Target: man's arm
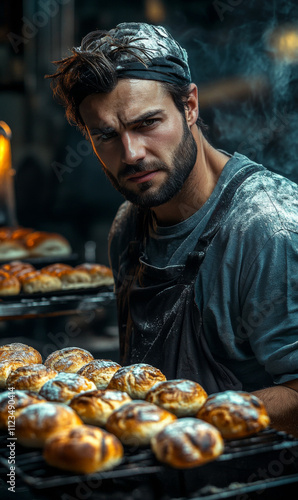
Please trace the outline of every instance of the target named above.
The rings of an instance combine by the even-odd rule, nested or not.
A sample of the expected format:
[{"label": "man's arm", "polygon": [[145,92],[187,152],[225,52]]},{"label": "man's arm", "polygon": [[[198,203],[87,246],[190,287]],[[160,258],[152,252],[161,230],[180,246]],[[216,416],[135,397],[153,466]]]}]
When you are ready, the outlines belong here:
[{"label": "man's arm", "polygon": [[284,431],[298,438],[298,379],[295,380],[271,387],[253,392],[253,394],[259,398],[265,405],[271,420],[271,426],[278,430]]}]

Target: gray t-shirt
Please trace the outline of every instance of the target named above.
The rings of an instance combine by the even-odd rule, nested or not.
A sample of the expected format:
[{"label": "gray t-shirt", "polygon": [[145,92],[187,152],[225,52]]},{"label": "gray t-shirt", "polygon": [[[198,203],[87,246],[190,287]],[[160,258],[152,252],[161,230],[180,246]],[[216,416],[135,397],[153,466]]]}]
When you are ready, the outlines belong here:
[{"label": "gray t-shirt", "polygon": [[[230,208],[208,250],[196,280],[196,300],[201,311],[206,339],[215,359],[229,367],[242,382],[245,390],[252,390],[298,378],[298,186],[286,179],[265,169],[252,175],[239,187],[233,198]],[[159,227],[152,216],[149,225],[145,251],[149,264],[161,268],[184,263],[188,255],[194,248],[214,210],[219,194],[241,168],[252,162],[242,155],[235,153],[226,164],[210,197],[197,212],[182,222],[168,227]],[[119,210],[110,233],[110,262],[115,275],[119,266],[119,257],[132,237],[137,208],[126,202]],[[182,208],[187,214],[187,204]]]}]

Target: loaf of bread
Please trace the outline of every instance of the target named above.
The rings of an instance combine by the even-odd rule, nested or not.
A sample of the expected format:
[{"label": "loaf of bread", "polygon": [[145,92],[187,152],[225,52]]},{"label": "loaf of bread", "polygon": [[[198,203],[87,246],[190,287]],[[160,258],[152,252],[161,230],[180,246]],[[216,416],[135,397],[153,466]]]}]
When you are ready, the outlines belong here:
[{"label": "loaf of bread", "polygon": [[158,383],[148,392],[145,399],[149,402],[153,403],[173,413],[179,417],[184,417],[195,416],[207,398],[207,394],[200,384],[190,380],[180,379],[175,380],[170,380]]},{"label": "loaf of bread", "polygon": [[11,422],[14,428],[14,420],[20,413],[23,409],[30,405],[35,404],[41,403],[46,401],[43,397],[38,394],[28,391],[18,390],[12,391],[8,390],[0,393],[0,429],[8,431],[8,423]]},{"label": "loaf of bread", "polygon": [[111,414],[106,423],[106,429],[117,436],[123,444],[131,446],[141,446],[148,445],[151,439],[154,435],[176,419],[177,417],[173,414],[151,403],[144,401],[133,401],[133,402],[125,404]]},{"label": "loaf of bread", "polygon": [[9,360],[16,357],[21,357],[29,364],[34,363],[42,363],[42,358],[40,353],[33,347],[26,344],[16,342],[14,343],[7,344],[0,346],[0,361],[4,361]]},{"label": "loaf of bread", "polygon": [[167,380],[166,379],[165,375],[158,369],[148,364],[140,363],[123,367],[116,371],[109,383],[108,389],[118,390],[128,393],[132,399],[145,399],[147,393],[156,383]]},{"label": "loaf of bread", "polygon": [[1,240],[0,241],[0,260],[4,260],[19,259],[28,258],[29,254],[28,250],[22,241],[16,240],[9,238]]},{"label": "loaf of bread", "polygon": [[50,275],[39,271],[35,271],[25,272],[24,271],[17,274],[17,277],[21,285],[23,292],[31,294],[34,293],[41,293],[62,290],[62,284],[59,278]]},{"label": "loaf of bread", "polygon": [[196,417],[205,421],[215,426],[221,433],[224,439],[235,439],[248,436],[256,433],[266,428],[269,424],[270,420],[263,402],[258,398],[250,393],[238,391],[226,391],[209,396],[197,414]]},{"label": "loaf of bread", "polygon": [[91,286],[98,286],[105,285],[109,286],[114,284],[113,274],[110,268],[100,264],[94,263],[83,263],[75,267],[76,270],[87,272],[91,279]]},{"label": "loaf of bread", "polygon": [[24,240],[25,246],[31,257],[66,256],[71,254],[71,247],[68,241],[61,235],[56,233],[52,233],[41,231],[35,231],[24,236]]},{"label": "loaf of bread", "polygon": [[88,363],[80,368],[77,373],[84,376],[95,383],[97,389],[106,389],[111,379],[118,369],[122,366],[111,360],[99,359],[97,360],[93,360]]},{"label": "loaf of bread", "polygon": [[16,277],[11,275],[7,272],[1,269],[0,270],[0,296],[7,296],[16,295],[20,293],[21,286],[19,281]]},{"label": "loaf of bread", "polygon": [[83,425],[79,427],[62,431],[47,440],[44,447],[43,454],[45,460],[49,465],[81,474],[87,474],[112,469],[122,461],[123,453],[123,448],[119,440],[113,435],[101,429],[91,426]]},{"label": "loaf of bread", "polygon": [[91,353],[84,349],[76,347],[67,347],[53,352],[47,357],[44,363],[46,367],[54,369],[60,372],[64,372],[75,373],[81,368],[88,363],[94,359]]},{"label": "loaf of bread", "polygon": [[153,436],[151,440],[151,447],[158,460],[172,467],[183,469],[196,467],[211,461],[218,457],[224,451],[224,444],[223,439],[219,431],[214,427],[207,423],[191,417],[187,417],[178,420],[170,424],[165,428]]},{"label": "loaf of bread", "polygon": [[56,377],[49,380],[43,385],[39,392],[39,394],[49,401],[55,402],[59,402],[63,403],[68,404],[73,397],[77,394],[87,391],[97,389],[94,383],[81,375],[74,373],[68,373],[60,372]]},{"label": "loaf of bread", "polygon": [[70,407],[74,409],[86,425],[87,424],[100,426],[104,426],[112,412],[122,406],[126,403],[131,402],[131,398],[125,393],[120,391],[106,390],[92,390],[74,396],[70,402]]},{"label": "loaf of bread", "polygon": [[8,387],[20,390],[27,390],[32,391],[38,393],[41,388],[48,380],[52,379],[58,375],[58,372],[41,364],[32,364],[30,365],[20,366],[10,373],[6,381],[6,387]]},{"label": "loaf of bread", "polygon": [[31,447],[43,447],[46,440],[61,430],[65,430],[79,426],[83,424],[82,420],[79,417],[71,408],[63,404],[57,404],[46,402],[47,403],[34,404],[24,408],[15,420],[15,430],[18,443],[24,446]]},{"label": "loaf of bread", "polygon": [[18,274],[27,271],[25,272],[35,271],[35,269],[33,265],[28,263],[17,260],[13,260],[12,262],[6,263],[1,266],[1,269],[7,272],[11,275],[18,277]]},{"label": "loaf of bread", "polygon": [[89,275],[86,271],[76,269],[71,266],[63,264],[57,263],[45,267],[41,269],[41,272],[59,278],[62,284],[62,289],[72,289],[88,287],[91,283],[91,279]]}]

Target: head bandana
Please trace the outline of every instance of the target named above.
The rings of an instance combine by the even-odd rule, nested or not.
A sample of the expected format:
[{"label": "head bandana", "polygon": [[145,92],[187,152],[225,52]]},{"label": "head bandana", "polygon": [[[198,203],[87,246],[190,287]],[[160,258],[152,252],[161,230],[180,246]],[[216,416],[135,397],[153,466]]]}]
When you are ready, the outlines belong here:
[{"label": "head bandana", "polygon": [[[119,78],[131,78],[162,81],[180,85],[190,84],[191,78],[187,53],[163,27],[150,25],[143,23],[121,23],[104,35],[98,39],[94,39],[87,49],[95,52],[100,51],[112,60]],[[80,50],[84,50],[83,46],[83,42]],[[141,58],[143,62],[138,59]]]}]

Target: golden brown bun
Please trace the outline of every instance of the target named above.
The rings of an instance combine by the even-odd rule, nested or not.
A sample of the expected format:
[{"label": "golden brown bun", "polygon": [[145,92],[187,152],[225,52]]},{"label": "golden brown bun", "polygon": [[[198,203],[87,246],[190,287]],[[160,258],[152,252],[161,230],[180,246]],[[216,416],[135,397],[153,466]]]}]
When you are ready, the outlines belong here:
[{"label": "golden brown bun", "polygon": [[43,256],[41,257],[50,256],[63,256],[71,254],[71,247],[69,243],[62,235],[55,233],[51,233],[39,231],[34,231],[36,232],[31,233],[24,237],[24,242],[30,256]]},{"label": "golden brown bun", "polygon": [[162,407],[180,417],[188,417],[196,415],[196,414],[207,398],[207,394],[203,388],[197,383],[191,380],[180,379],[176,380],[170,380],[158,383],[148,392],[145,399],[150,402]]},{"label": "golden brown bun", "polygon": [[132,399],[144,399],[148,391],[158,382],[164,381],[167,379],[160,370],[148,364],[140,363],[120,368],[113,376],[107,388],[109,389],[118,390],[128,393]]},{"label": "golden brown bun", "polygon": [[80,368],[77,373],[84,376],[95,383],[97,389],[106,389],[111,379],[118,369],[122,366],[111,360],[99,359],[101,360],[93,360],[88,363]]},{"label": "golden brown bun", "polygon": [[29,253],[22,241],[18,240],[14,240],[10,238],[8,238],[0,241],[0,260],[7,260],[27,258],[29,255]]},{"label": "golden brown bun", "polygon": [[215,426],[221,433],[224,439],[235,439],[248,436],[266,428],[269,424],[270,420],[263,403],[255,396],[246,392],[236,391],[225,391],[208,397],[204,404],[197,414],[196,417],[205,421]]},{"label": "golden brown bun", "polygon": [[46,441],[43,453],[44,459],[49,465],[81,474],[88,474],[113,468],[121,462],[123,455],[123,448],[120,442],[115,436],[95,427],[84,425],[76,428],[63,431],[50,438]]},{"label": "golden brown bun", "polygon": [[43,385],[39,392],[39,394],[49,401],[55,402],[59,402],[63,403],[68,404],[73,397],[77,394],[91,390],[97,389],[96,388],[95,384],[91,381],[84,377],[75,373],[66,373],[60,372],[56,377],[49,380]]},{"label": "golden brown bun", "polygon": [[177,417],[171,413],[151,403],[144,401],[133,401],[133,402],[125,404],[111,414],[106,423],[106,429],[117,436],[121,440],[123,444],[133,446],[139,446],[148,445],[151,439],[154,435],[176,419]]},{"label": "golden brown bun", "polygon": [[7,432],[8,426],[9,416],[13,428],[14,426],[14,417],[16,418],[24,408],[30,405],[45,402],[47,401],[44,398],[38,394],[28,391],[23,391],[19,390],[11,391],[7,390],[0,394],[0,429],[5,429]]},{"label": "golden brown bun", "polygon": [[50,275],[39,271],[21,271],[17,276],[20,282],[24,293],[28,293],[47,292],[61,290],[62,288],[62,284],[59,278]]},{"label": "golden brown bun", "polygon": [[77,270],[71,266],[58,263],[42,268],[41,271],[42,273],[46,273],[59,278],[61,281],[63,289],[68,289],[88,287],[91,283],[91,279],[89,275],[86,271]]},{"label": "golden brown bun", "polygon": [[223,452],[224,448],[224,444],[223,439],[219,431],[213,426],[195,418],[188,417],[180,419],[170,424],[151,439],[151,447],[158,460],[173,467],[182,469],[196,467],[213,460]]},{"label": "golden brown bun", "polygon": [[24,240],[25,237],[30,234],[34,232],[34,229],[32,228],[27,228],[19,227],[15,229],[12,229],[11,235],[11,239],[18,240]]},{"label": "golden brown bun", "polygon": [[29,364],[42,363],[42,358],[40,353],[36,349],[31,346],[25,344],[19,343],[13,343],[0,346],[0,361],[5,361],[16,358],[23,359],[25,364]]},{"label": "golden brown bun", "polygon": [[91,353],[84,349],[76,347],[68,347],[53,352],[47,357],[44,363],[47,367],[63,372],[76,373],[80,368],[88,363],[94,359]]},{"label": "golden brown bun", "polygon": [[106,424],[107,420],[113,411],[119,408],[126,403],[131,402],[131,398],[124,392],[108,390],[93,390],[77,395],[71,400],[70,405],[78,414],[85,424],[102,426]]},{"label": "golden brown bun", "polygon": [[12,295],[16,295],[20,293],[21,286],[19,281],[16,277],[11,275],[5,271],[1,269],[0,272],[0,296]]},{"label": "golden brown bun", "polygon": [[84,263],[75,267],[76,270],[87,272],[91,279],[91,283],[93,286],[108,285],[113,285],[114,283],[113,274],[110,268],[103,265],[98,264],[94,263]]},{"label": "golden brown bun", "polygon": [[1,268],[2,269],[7,272],[11,275],[18,277],[18,273],[20,273],[26,271],[34,271],[35,269],[33,265],[17,260],[15,260],[8,263],[2,265]]},{"label": "golden brown bun", "polygon": [[66,405],[47,402],[46,403],[34,404],[26,407],[18,416],[15,421],[16,436],[20,445],[31,447],[43,447],[46,440],[47,439],[60,431],[76,427],[82,425],[82,421],[76,413]]},{"label": "golden brown bun", "polygon": [[35,392],[38,392],[45,383],[47,381],[55,377],[58,373],[58,372],[41,364],[33,364],[20,367],[11,372],[6,381],[6,387],[12,387],[19,390],[27,390]]}]

